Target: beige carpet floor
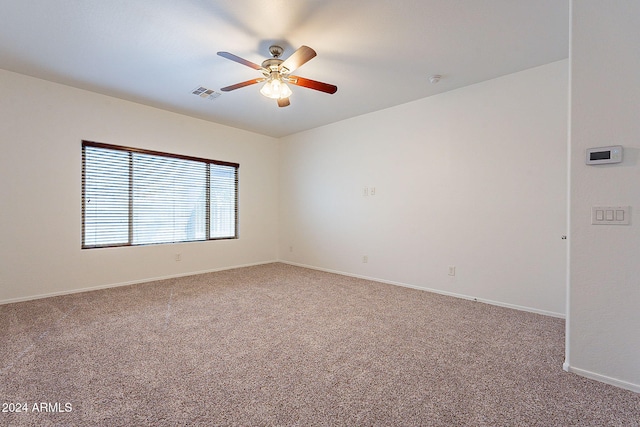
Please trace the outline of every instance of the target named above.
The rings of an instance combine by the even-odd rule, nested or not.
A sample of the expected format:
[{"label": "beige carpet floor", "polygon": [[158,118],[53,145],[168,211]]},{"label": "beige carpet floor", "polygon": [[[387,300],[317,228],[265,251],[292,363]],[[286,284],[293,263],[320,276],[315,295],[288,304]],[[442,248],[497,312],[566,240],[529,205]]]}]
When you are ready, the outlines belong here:
[{"label": "beige carpet floor", "polygon": [[640,395],[564,372],[564,320],[278,263],[0,306],[0,400],[9,412],[0,412],[0,425],[121,426],[231,425],[254,426],[640,426]]}]

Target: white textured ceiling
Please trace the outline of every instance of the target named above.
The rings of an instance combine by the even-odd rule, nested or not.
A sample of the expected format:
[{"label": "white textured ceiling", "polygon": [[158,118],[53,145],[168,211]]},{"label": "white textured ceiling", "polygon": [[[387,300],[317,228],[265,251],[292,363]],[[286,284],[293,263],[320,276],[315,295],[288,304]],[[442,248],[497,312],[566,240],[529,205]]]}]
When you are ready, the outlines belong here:
[{"label": "white textured ceiling", "polygon": [[[568,56],[569,22],[569,0],[0,0],[0,68],[169,110],[266,135],[280,137],[562,59]],[[338,93],[331,95],[292,85],[291,106],[282,109],[259,93],[260,85],[248,86],[207,101],[190,93],[199,86],[215,89],[261,76],[258,71],[217,56],[216,51],[228,51],[258,64],[268,57],[268,46],[275,42],[285,47],[284,59],[303,43],[315,49],[318,56],[295,71],[296,75],[337,85]],[[427,78],[433,74],[442,74],[441,82],[432,86]]]}]

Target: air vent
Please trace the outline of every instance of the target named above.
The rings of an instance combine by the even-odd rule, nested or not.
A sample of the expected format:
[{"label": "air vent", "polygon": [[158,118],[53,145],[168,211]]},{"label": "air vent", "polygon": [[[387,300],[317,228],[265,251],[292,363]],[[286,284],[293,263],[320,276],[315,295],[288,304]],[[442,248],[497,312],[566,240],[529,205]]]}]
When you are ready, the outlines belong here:
[{"label": "air vent", "polygon": [[200,86],[193,90],[192,94],[199,96],[204,99],[213,100],[220,96],[221,94],[211,89],[208,89],[204,87]]}]

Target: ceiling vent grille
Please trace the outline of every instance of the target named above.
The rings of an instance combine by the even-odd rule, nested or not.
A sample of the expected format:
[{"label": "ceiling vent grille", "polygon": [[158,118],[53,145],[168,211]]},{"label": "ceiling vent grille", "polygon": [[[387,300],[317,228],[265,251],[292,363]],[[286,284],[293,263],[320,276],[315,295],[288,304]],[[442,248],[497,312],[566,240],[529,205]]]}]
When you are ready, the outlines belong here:
[{"label": "ceiling vent grille", "polygon": [[213,100],[220,96],[221,94],[211,89],[208,89],[204,87],[200,86],[193,90],[192,93],[193,94],[205,99],[212,100]]}]

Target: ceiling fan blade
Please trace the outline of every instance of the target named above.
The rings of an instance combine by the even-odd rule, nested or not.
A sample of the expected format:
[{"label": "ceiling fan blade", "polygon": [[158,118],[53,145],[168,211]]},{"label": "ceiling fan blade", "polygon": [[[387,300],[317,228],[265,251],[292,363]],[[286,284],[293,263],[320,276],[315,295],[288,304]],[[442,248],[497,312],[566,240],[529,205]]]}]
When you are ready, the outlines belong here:
[{"label": "ceiling fan blade", "polygon": [[290,105],[290,101],[289,98],[281,98],[277,100],[279,108],[280,107],[285,107]]},{"label": "ceiling fan blade", "polygon": [[250,61],[244,59],[238,56],[228,52],[217,52],[218,55],[225,58],[241,64],[257,70],[262,71],[263,69],[261,66]]},{"label": "ceiling fan blade", "polygon": [[303,45],[281,64],[280,69],[284,74],[288,74],[301,66],[316,56],[316,52],[311,48]]},{"label": "ceiling fan blade", "polygon": [[288,83],[320,91],[331,94],[334,94],[337,90],[337,86],[326,83],[321,82],[296,76],[288,76]]},{"label": "ceiling fan blade", "polygon": [[265,78],[257,78],[255,79],[254,79],[239,83],[225,87],[220,89],[220,91],[227,92],[247,86],[265,81],[267,79]]}]

